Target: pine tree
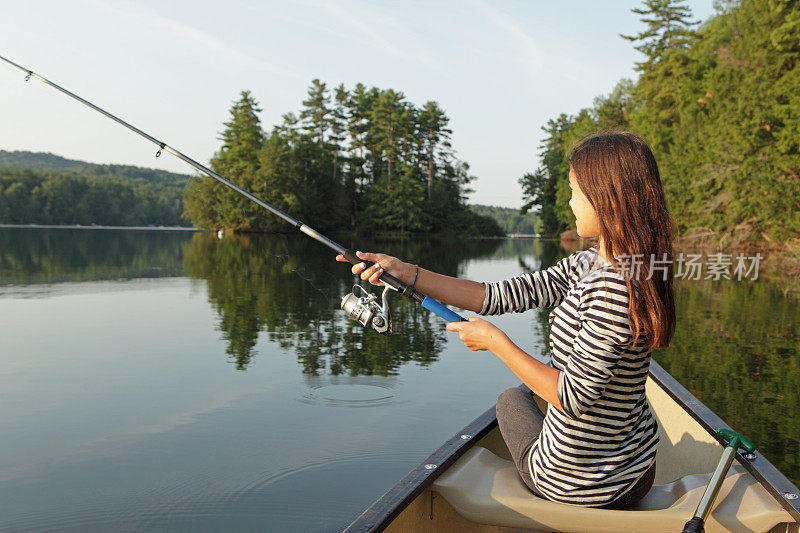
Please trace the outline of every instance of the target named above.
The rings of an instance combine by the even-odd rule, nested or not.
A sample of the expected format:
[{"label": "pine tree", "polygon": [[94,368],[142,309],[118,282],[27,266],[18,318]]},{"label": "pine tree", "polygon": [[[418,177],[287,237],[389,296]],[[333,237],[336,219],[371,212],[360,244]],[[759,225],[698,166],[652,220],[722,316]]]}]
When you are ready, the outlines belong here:
[{"label": "pine tree", "polygon": [[668,50],[679,49],[687,49],[697,33],[691,28],[700,22],[691,20],[691,9],[683,4],[684,0],[643,0],[644,8],[635,8],[630,11],[642,16],[641,21],[647,24],[647,29],[633,36],[619,34],[624,39],[634,42],[641,42],[634,48],[646,56],[646,61],[636,64],[638,70],[643,71],[647,69],[664,58]]},{"label": "pine tree", "polygon": [[700,22],[690,20],[691,12],[688,6],[683,5],[683,0],[644,0],[644,9],[632,9],[634,13],[642,15],[641,21],[646,24],[646,29],[635,36],[621,36],[625,39],[640,43],[634,48],[645,55],[645,61],[635,64],[641,75],[634,92],[639,110],[638,116],[647,118],[633,122],[634,127],[646,137],[656,151],[667,154],[672,144],[672,128],[678,120],[678,110],[677,101],[684,79],[691,74],[691,62],[688,52],[690,46],[700,35],[692,28]]},{"label": "pine tree", "polygon": [[[259,152],[259,168],[257,174],[257,179],[263,192],[260,196],[266,201],[277,208],[292,215],[297,215],[298,200],[290,193],[295,187],[294,179],[292,147],[293,143],[290,135],[281,134],[280,128],[275,128],[266,138]],[[286,229],[284,223],[276,217],[270,217],[265,220],[262,228],[267,231],[280,232]]]},{"label": "pine tree", "polygon": [[[261,191],[255,178],[259,165],[258,154],[264,139],[257,113],[261,111],[249,91],[243,91],[239,100],[235,102],[230,111],[230,120],[224,124],[226,128],[219,137],[223,144],[211,161],[212,170],[245,189],[257,194]],[[202,181],[193,181],[187,189],[185,196],[186,214],[195,226],[210,229],[251,230],[258,229],[265,215],[259,206],[210,178]]]},{"label": "pine tree", "polygon": [[[367,186],[370,181],[375,181],[379,164],[375,162],[371,148],[372,142],[370,134],[370,124],[372,109],[380,91],[376,88],[369,89],[359,82],[350,93],[347,103],[348,125],[350,153],[349,157],[351,178],[353,183],[354,193],[352,198],[351,225],[354,225],[362,210],[362,200]],[[372,160],[371,170],[366,165]]]},{"label": "pine tree", "polygon": [[274,126],[273,130],[287,140],[290,144],[294,144],[299,138],[301,134],[300,131],[300,119],[293,113],[289,112],[282,115],[282,124]]},{"label": "pine tree", "polygon": [[406,174],[392,179],[385,177],[370,190],[368,206],[366,212],[369,221],[377,228],[403,233],[424,230],[426,225],[423,216],[424,189],[418,181]]},{"label": "pine tree", "polygon": [[521,210],[523,215],[536,206],[540,208],[538,212],[542,225],[542,234],[551,236],[557,235],[569,226],[559,215],[559,211],[563,211],[563,206],[557,201],[558,183],[567,180],[569,167],[566,161],[565,147],[566,139],[574,123],[574,119],[562,113],[557,119],[549,121],[542,129],[547,135],[540,148],[540,166],[532,173],[527,173],[518,181],[523,189],[523,198],[525,202]]},{"label": "pine tree", "polygon": [[330,121],[331,133],[329,139],[334,156],[334,181],[338,182],[339,176],[339,160],[342,149],[342,143],[346,140],[347,126],[347,104],[349,97],[346,89],[342,83],[334,89],[334,104],[330,116]]},{"label": "pine tree", "polygon": [[354,171],[353,164],[347,164],[352,162],[352,158],[348,157],[345,144],[348,139],[348,125],[350,121],[349,108],[351,97],[344,85],[340,84],[334,90],[334,103],[331,113],[331,131],[330,142],[334,152],[333,171],[333,181],[341,185],[345,209],[349,214],[348,218],[351,227],[355,227],[355,213],[357,209],[357,196],[358,192],[357,183],[358,173]]},{"label": "pine tree", "polygon": [[435,101],[428,101],[423,107],[417,117],[418,126],[422,137],[422,142],[424,149],[424,161],[426,165],[427,175],[427,198],[431,198],[436,170],[436,161],[437,151],[440,146],[446,149],[450,147],[449,139],[452,132],[447,126],[449,119]]},{"label": "pine tree", "polygon": [[304,107],[300,114],[304,128],[309,135],[316,137],[316,140],[321,147],[325,142],[325,135],[330,126],[330,117],[331,111],[329,107],[330,101],[330,96],[326,84],[318,79],[314,79],[307,92],[308,98],[302,102]]},{"label": "pine tree", "polygon": [[371,117],[371,136],[375,144],[375,149],[381,160],[386,160],[386,175],[391,180],[403,150],[402,143],[411,130],[411,123],[412,113],[402,93],[389,89],[381,92],[372,110]]}]

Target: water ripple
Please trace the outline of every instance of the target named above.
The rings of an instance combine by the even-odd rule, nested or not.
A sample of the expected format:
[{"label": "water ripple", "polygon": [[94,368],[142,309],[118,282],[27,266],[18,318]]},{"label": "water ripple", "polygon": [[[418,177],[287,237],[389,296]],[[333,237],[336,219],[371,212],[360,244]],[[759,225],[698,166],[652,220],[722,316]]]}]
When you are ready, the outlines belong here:
[{"label": "water ripple", "polygon": [[307,379],[308,390],[297,400],[306,404],[360,408],[366,408],[389,405],[396,403],[394,390],[398,384],[398,380],[384,377],[368,376],[326,376]]}]

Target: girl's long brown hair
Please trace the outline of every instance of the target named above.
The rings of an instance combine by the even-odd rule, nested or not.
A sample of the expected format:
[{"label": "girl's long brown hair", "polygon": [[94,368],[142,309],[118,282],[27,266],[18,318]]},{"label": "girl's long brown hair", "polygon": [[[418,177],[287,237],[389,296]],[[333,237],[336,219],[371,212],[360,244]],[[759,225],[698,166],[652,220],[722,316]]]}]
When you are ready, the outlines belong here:
[{"label": "girl's long brown hair", "polygon": [[[589,136],[580,142],[568,158],[578,185],[595,210],[598,218],[605,256],[618,268],[618,259],[627,258],[628,266],[619,270],[624,274],[629,294],[629,315],[635,345],[643,333],[646,348],[664,348],[668,346],[675,328],[675,310],[673,288],[672,222],[669,215],[656,161],[645,141],[640,137],[627,131],[611,130]],[[635,257],[641,262],[641,271],[638,277],[630,266]],[[658,262],[651,272],[651,256]],[[665,264],[666,276],[660,267]],[[630,271],[635,274],[631,280]]]}]

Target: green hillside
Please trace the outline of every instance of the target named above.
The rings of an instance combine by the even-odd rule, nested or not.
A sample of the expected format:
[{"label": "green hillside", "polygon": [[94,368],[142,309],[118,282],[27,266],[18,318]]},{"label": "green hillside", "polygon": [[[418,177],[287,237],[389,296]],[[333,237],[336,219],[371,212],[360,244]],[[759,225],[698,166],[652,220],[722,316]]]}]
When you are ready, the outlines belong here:
[{"label": "green hillside", "polygon": [[69,159],[51,153],[41,152],[17,151],[8,151],[0,150],[0,168],[66,171],[89,177],[113,177],[142,179],[151,183],[166,182],[173,182],[186,184],[191,177],[186,174],[180,174],[156,169],[127,165],[105,164],[98,164]]},{"label": "green hillside", "polygon": [[183,191],[191,176],[153,169],[124,165],[102,165],[67,159],[50,153],[0,151],[0,224],[28,224],[144,226],[148,225],[181,226],[189,225],[183,217]]},{"label": "green hillside", "polygon": [[540,232],[539,222],[539,218],[536,212],[529,212],[522,215],[519,209],[510,208],[477,204],[470,204],[469,209],[476,214],[494,219],[507,235],[514,234],[536,234]]},{"label": "green hillside", "polygon": [[783,242],[800,238],[800,28],[800,4],[795,0],[743,0],[739,2],[722,1],[715,3],[717,13],[699,25],[682,0],[646,0],[634,12],[641,15],[640,33],[626,37],[641,54],[636,80],[623,80],[607,95],[597,97],[591,107],[553,117],[543,128],[546,137],[540,148],[540,166],[520,179],[526,208],[539,207],[544,233],[554,235],[575,225],[569,205],[568,165],[565,158],[574,142],[590,132],[620,126],[638,132],[648,141],[657,159],[670,209],[680,235],[691,234],[699,229],[710,230],[720,238],[739,234],[738,240]]}]

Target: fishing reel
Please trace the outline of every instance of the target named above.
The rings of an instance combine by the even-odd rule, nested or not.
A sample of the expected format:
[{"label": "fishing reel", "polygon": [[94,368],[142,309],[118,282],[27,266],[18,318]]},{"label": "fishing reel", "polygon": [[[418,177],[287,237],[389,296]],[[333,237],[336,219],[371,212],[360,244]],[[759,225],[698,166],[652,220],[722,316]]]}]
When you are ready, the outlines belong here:
[{"label": "fishing reel", "polygon": [[[388,284],[384,290],[382,296],[382,306],[378,304],[376,295],[367,291],[361,285],[353,285],[353,291],[342,298],[341,307],[350,317],[360,323],[365,327],[370,326],[379,333],[387,335],[392,332],[392,326],[391,315],[388,303],[388,294],[391,288]],[[364,295],[360,297],[355,295],[356,289],[359,289]]]}]

